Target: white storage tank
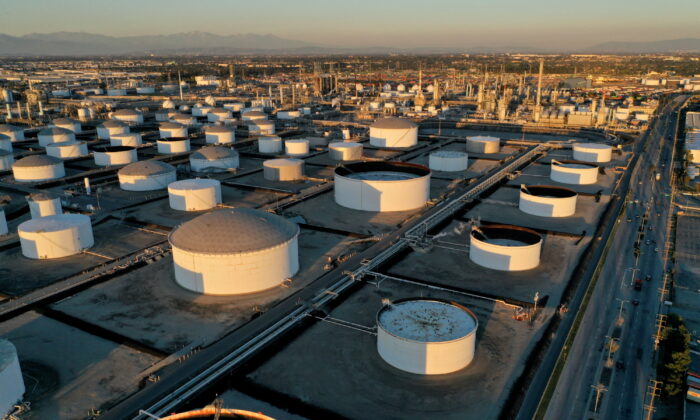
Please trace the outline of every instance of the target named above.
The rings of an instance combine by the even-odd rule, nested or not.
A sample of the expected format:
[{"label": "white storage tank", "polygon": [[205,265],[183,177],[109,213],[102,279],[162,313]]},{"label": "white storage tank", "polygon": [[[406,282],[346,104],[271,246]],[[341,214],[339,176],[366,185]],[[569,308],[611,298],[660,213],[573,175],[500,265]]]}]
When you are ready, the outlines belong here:
[{"label": "white storage tank", "polygon": [[171,138],[184,138],[188,137],[188,131],[187,127],[181,124],[176,123],[172,122],[162,122],[159,127],[159,136],[164,139]]},{"label": "white storage tank", "polygon": [[309,151],[309,141],[305,139],[292,139],[284,141],[285,147],[285,154],[289,156],[303,156],[308,155]]},{"label": "white storage tank", "polygon": [[239,153],[235,150],[227,147],[217,146],[208,146],[200,149],[196,152],[191,154],[189,159],[192,172],[225,172],[239,167]]},{"label": "white storage tank", "polygon": [[154,115],[157,122],[165,122],[171,120],[169,119],[177,113],[174,109],[162,109],[157,111],[156,111]]},{"label": "white storage tank", "polygon": [[334,142],[329,144],[329,155],[331,159],[341,161],[348,161],[361,160],[363,155],[363,146],[361,143],[347,142]]},{"label": "white storage tank", "polygon": [[192,115],[196,117],[203,117],[207,115],[213,107],[205,106],[204,106],[200,104],[196,104],[191,110]]},{"label": "white storage tank", "polygon": [[131,109],[121,109],[112,113],[112,119],[124,122],[130,125],[142,124],[144,120],[143,118],[143,114],[135,110]]},{"label": "white storage tank", "polygon": [[297,110],[286,110],[284,111],[278,111],[276,115],[278,119],[283,120],[292,120],[301,117],[301,112]]},{"label": "white storage tank", "polygon": [[485,225],[471,230],[470,252],[470,259],[475,263],[484,267],[502,271],[521,271],[535,268],[539,265],[542,243],[542,238],[536,231],[522,227],[506,225]]},{"label": "white storage tank", "polygon": [[80,122],[69,118],[59,118],[52,121],[51,124],[52,126],[69,130],[75,133],[80,133],[82,130],[82,126]]},{"label": "white storage tank", "polygon": [[406,372],[423,375],[435,375],[452,373],[465,368],[471,363],[475,355],[478,321],[475,315],[467,308],[454,302],[421,298],[398,300],[384,306],[377,314],[377,350],[382,359],[392,366]]},{"label": "white storage tank", "polygon": [[547,217],[567,217],[575,214],[578,193],[570,189],[561,187],[542,185],[521,185],[520,191],[519,206],[520,210],[526,213],[538,216]]},{"label": "white storage tank", "polygon": [[263,172],[265,180],[276,181],[293,181],[303,179],[303,173],[304,161],[300,159],[271,159],[263,162]]},{"label": "white storage tank", "polygon": [[371,125],[369,130],[370,144],[376,147],[389,148],[405,148],[417,145],[418,130],[418,126],[410,120],[395,118],[381,118]]},{"label": "white storage tank", "polygon": [[94,118],[94,113],[93,109],[89,108],[78,108],[77,111],[77,115],[79,120],[85,121],[89,120],[93,118]]},{"label": "white storage tank", "polygon": [[20,127],[15,126],[7,124],[0,124],[0,134],[3,134],[9,136],[12,142],[21,141],[25,141],[24,130]]},{"label": "white storage tank", "polygon": [[13,174],[16,181],[21,182],[36,182],[58,179],[65,176],[65,170],[62,160],[51,156],[43,155],[30,155],[19,160],[12,165]]},{"label": "white storage tank", "polygon": [[229,144],[235,142],[235,131],[232,127],[221,125],[217,125],[213,126],[208,126],[204,128],[205,133],[205,137],[206,143],[211,144]]},{"label": "white storage tank", "polygon": [[431,170],[448,172],[463,171],[467,169],[468,165],[468,154],[464,152],[441,150],[429,154],[429,167]]},{"label": "white storage tank", "polygon": [[24,383],[20,364],[16,348],[10,341],[4,339],[0,339],[0,391],[0,417],[3,418],[13,410],[15,404],[21,401],[26,390]]},{"label": "white storage tank", "polygon": [[31,194],[26,198],[29,206],[31,218],[37,218],[55,215],[63,213],[60,197],[57,195],[49,193],[34,193],[36,194]]},{"label": "white storage tank", "polygon": [[496,137],[488,136],[471,136],[466,138],[466,148],[467,152],[487,154],[496,153],[500,152],[500,139]]},{"label": "white storage tank", "polygon": [[5,150],[0,150],[0,171],[10,170],[12,169],[12,165],[14,162],[14,157],[12,153]]},{"label": "white storage tank", "polygon": [[352,209],[377,212],[414,210],[423,207],[429,199],[431,171],[426,166],[400,162],[360,162],[343,165],[336,168],[334,178],[335,182],[334,189],[335,200],[337,204]]},{"label": "white storage tank", "polygon": [[106,121],[97,127],[97,131],[98,139],[103,140],[110,140],[111,136],[117,134],[130,133],[130,128],[126,123],[119,121],[113,120],[111,121]]},{"label": "white storage tank", "polygon": [[163,101],[161,106],[163,110],[164,109],[173,109],[173,111],[176,107],[176,106],[175,102],[170,99],[167,99]]},{"label": "white storage tank", "polygon": [[596,143],[576,143],[572,145],[573,151],[573,156],[574,160],[584,161],[582,162],[601,163],[610,162],[612,155],[612,146],[606,144]]},{"label": "white storage tank", "polygon": [[248,123],[247,126],[250,134],[265,135],[271,135],[275,133],[275,125],[273,121],[263,120],[256,120]]},{"label": "white storage tank", "polygon": [[0,150],[9,151],[7,152],[12,152],[13,150],[12,140],[10,136],[4,134],[0,134]]},{"label": "white storage tank", "polygon": [[45,147],[49,144],[53,143],[70,142],[75,142],[76,140],[74,132],[63,128],[53,127],[49,127],[38,132],[37,139],[38,137],[38,142],[41,147]]},{"label": "white storage tank", "polygon": [[207,179],[189,179],[174,182],[168,185],[169,203],[172,209],[184,211],[201,211],[210,209],[215,207],[221,203],[221,189],[219,180]]},{"label": "white storage tank", "polygon": [[283,149],[283,144],[282,139],[278,136],[262,136],[258,138],[258,150],[260,153],[273,154],[281,153]]},{"label": "white storage tank", "polygon": [[114,134],[110,136],[110,146],[121,146],[138,147],[142,145],[142,137],[140,133],[123,133],[119,134]]},{"label": "white storage tank", "polygon": [[90,217],[80,214],[60,214],[32,219],[22,223],[18,227],[18,231],[22,252],[25,257],[35,259],[48,259],[59,258],[77,254],[86,249],[90,248],[94,243],[92,228]]},{"label": "white storage tank", "polygon": [[242,112],[241,116],[243,121],[259,121],[266,120],[267,116],[264,112],[260,111],[250,110],[251,111],[246,111]]},{"label": "white storage tank", "polygon": [[183,287],[194,292],[215,295],[229,295],[253,293],[276,287],[295,275],[299,268],[298,249],[298,237],[300,230],[298,226],[282,217],[270,213],[248,208],[238,208],[211,212],[195,218],[176,228],[168,237],[172,248],[176,282]]},{"label": "white storage tank", "polygon": [[87,144],[83,141],[70,141],[72,142],[51,143],[45,146],[47,155],[62,159],[66,159],[84,156],[88,154]]},{"label": "white storage tank", "polygon": [[130,146],[109,146],[105,147],[96,147],[93,152],[94,161],[97,166],[111,166],[126,165],[138,161],[138,158],[136,149]]},{"label": "white storage tank", "polygon": [[164,162],[153,160],[148,160],[131,163],[118,171],[118,176],[121,189],[129,191],[147,191],[165,189],[171,183],[176,181],[177,175],[175,167]]},{"label": "white storage tank", "polygon": [[242,109],[244,108],[244,104],[239,102],[235,102],[237,103],[226,103],[222,106],[225,108],[230,110],[234,112],[238,112]]},{"label": "white storage tank", "polygon": [[191,115],[179,113],[174,114],[170,116],[170,121],[186,126],[192,126],[198,123],[195,117]]},{"label": "white storage tank", "polygon": [[208,112],[207,117],[208,122],[214,122],[221,121],[226,119],[231,118],[231,111],[227,109],[223,108],[213,108]]},{"label": "white storage tank", "polygon": [[164,154],[168,154],[183,153],[190,151],[190,142],[189,138],[181,137],[173,137],[169,138],[165,138],[157,140],[157,149],[158,153]]},{"label": "white storage tank", "polygon": [[551,162],[550,179],[557,182],[568,184],[582,185],[595,184],[597,180],[599,169],[596,165],[589,164],[577,161],[563,160],[565,161],[559,161],[552,159]]}]

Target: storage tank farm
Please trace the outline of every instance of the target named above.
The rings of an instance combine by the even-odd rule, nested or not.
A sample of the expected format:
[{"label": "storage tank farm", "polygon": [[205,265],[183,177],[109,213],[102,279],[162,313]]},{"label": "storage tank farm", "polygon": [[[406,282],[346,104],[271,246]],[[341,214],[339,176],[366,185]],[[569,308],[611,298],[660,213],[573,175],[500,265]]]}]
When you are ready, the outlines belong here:
[{"label": "storage tank farm", "polygon": [[492,269],[502,271],[522,271],[536,268],[539,264],[542,245],[542,238],[536,231],[518,226],[502,225],[486,225],[478,227],[473,227],[470,236],[469,258],[476,264]]}]

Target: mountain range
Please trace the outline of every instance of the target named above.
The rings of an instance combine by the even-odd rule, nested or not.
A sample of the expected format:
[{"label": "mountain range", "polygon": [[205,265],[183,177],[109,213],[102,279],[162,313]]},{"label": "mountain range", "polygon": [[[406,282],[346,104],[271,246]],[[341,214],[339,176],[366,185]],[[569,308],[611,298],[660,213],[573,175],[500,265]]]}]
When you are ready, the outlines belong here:
[{"label": "mountain range", "polygon": [[651,53],[674,52],[700,52],[700,38],[691,38],[645,42],[609,42],[573,51],[565,51],[525,46],[503,46],[499,47],[479,46],[456,48],[435,48],[423,47],[419,48],[378,46],[372,47],[342,48],[282,38],[274,35],[245,34],[221,35],[198,31],[178,34],[116,37],[80,32],[60,32],[44,34],[35,33],[21,36],[15,36],[0,34],[0,56],[96,56],[157,54],[162,55],[177,54],[219,55],[251,53],[292,54],[354,54],[358,53],[373,54],[400,53],[496,53],[508,52],[519,53],[576,52],[603,53]]}]

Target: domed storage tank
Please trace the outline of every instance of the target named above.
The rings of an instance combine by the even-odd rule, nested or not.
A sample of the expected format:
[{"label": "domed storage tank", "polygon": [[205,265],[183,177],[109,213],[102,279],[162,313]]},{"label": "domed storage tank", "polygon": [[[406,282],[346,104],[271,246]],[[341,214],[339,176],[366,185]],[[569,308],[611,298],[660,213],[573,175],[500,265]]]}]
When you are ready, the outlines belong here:
[{"label": "domed storage tank", "polygon": [[361,143],[343,142],[333,142],[329,144],[329,155],[331,159],[341,161],[348,161],[361,160],[363,153],[363,147]]},{"label": "domed storage tank", "polygon": [[60,118],[52,121],[51,124],[52,126],[69,130],[75,133],[79,133],[82,132],[82,126],[80,122],[69,118]]},{"label": "domed storage tank", "polygon": [[10,136],[4,134],[0,134],[0,150],[11,152],[13,151],[12,140]]},{"label": "domed storage tank", "polygon": [[63,128],[54,127],[50,127],[39,131],[37,136],[39,145],[42,147],[45,147],[49,144],[53,143],[70,142],[74,142],[76,141],[74,132]]},{"label": "domed storage tank", "polygon": [[176,169],[167,163],[153,160],[149,160],[132,163],[117,171],[121,189],[129,191],[147,191],[165,189],[170,183],[175,182],[177,178]]},{"label": "domed storage tank", "polygon": [[597,181],[599,170],[598,166],[576,161],[567,160],[559,161],[552,159],[550,166],[550,178],[554,181],[569,184],[584,185],[595,184]]},{"label": "domed storage tank", "polygon": [[429,153],[429,167],[431,170],[451,172],[458,171],[463,171],[467,169],[468,165],[468,154],[463,152],[443,150]]},{"label": "domed storage tank", "polygon": [[260,111],[250,110],[251,111],[246,111],[242,112],[241,116],[243,121],[259,121],[266,120],[268,115]]},{"label": "domed storage tank", "polygon": [[234,128],[228,126],[220,125],[214,126],[208,126],[204,128],[205,133],[205,137],[206,143],[211,144],[230,144],[235,142],[235,132]]},{"label": "domed storage tank", "polygon": [[336,203],[342,206],[358,210],[381,212],[414,210],[423,207],[429,199],[431,171],[426,166],[400,162],[360,162],[347,164],[336,168],[334,177],[335,181],[334,191]]},{"label": "domed storage tank", "polygon": [[500,152],[500,139],[496,137],[486,136],[472,136],[466,138],[466,148],[467,152],[487,154],[496,153]]},{"label": "domed storage tank", "polygon": [[221,295],[232,295],[258,292],[278,286],[297,273],[299,268],[298,249],[298,237],[300,230],[298,226],[282,217],[258,210],[247,208],[235,208],[207,213],[182,224],[168,236],[172,248],[176,282],[186,289],[204,294]]},{"label": "domed storage tank", "polygon": [[99,166],[109,166],[126,165],[138,161],[137,151],[133,147],[127,146],[110,146],[106,147],[98,147],[94,149],[93,154],[95,164]]},{"label": "domed storage tank", "polygon": [[27,201],[29,206],[31,218],[37,218],[55,215],[59,215],[63,213],[60,197],[57,195],[49,193],[36,193],[27,196]]},{"label": "domed storage tank", "polygon": [[577,193],[570,189],[561,187],[541,185],[530,185],[532,186],[521,185],[519,205],[520,210],[526,213],[538,216],[549,217],[567,217],[575,214],[577,198]]},{"label": "domed storage tank", "polygon": [[250,134],[256,135],[271,135],[275,133],[275,125],[273,121],[265,120],[257,120],[246,123]]},{"label": "domed storage tank", "polygon": [[15,404],[21,401],[25,391],[22,373],[16,348],[10,341],[4,339],[0,339],[0,388],[2,391],[0,394],[0,416],[4,416],[12,411]]},{"label": "domed storage tank", "polygon": [[47,155],[62,159],[66,159],[84,156],[88,155],[88,151],[86,142],[80,141],[70,141],[72,142],[51,143],[45,146]]},{"label": "domed storage tank", "polygon": [[285,147],[285,154],[289,156],[305,156],[309,154],[309,141],[305,139],[293,139],[284,141]]},{"label": "domed storage tank", "polygon": [[120,109],[112,113],[112,119],[127,123],[129,125],[133,125],[142,124],[144,120],[143,118],[143,114],[135,110],[131,109]]},{"label": "domed storage tank", "polygon": [[208,112],[207,117],[208,122],[215,122],[231,118],[232,115],[230,110],[223,108],[213,108]]},{"label": "domed storage tank", "polygon": [[300,159],[271,159],[263,162],[263,171],[264,179],[272,181],[293,181],[303,179],[303,173],[304,161]]},{"label": "domed storage tank", "polygon": [[576,143],[572,145],[573,151],[573,159],[585,162],[600,163],[610,162],[612,157],[612,146],[606,144],[596,143]]},{"label": "domed storage tank", "polygon": [[190,115],[178,113],[175,114],[170,116],[170,120],[173,122],[186,126],[192,126],[198,123],[195,117],[191,115]]},{"label": "domed storage tank", "polygon": [[127,124],[120,121],[116,121],[106,121],[97,127],[97,131],[98,139],[103,140],[110,140],[111,136],[117,134],[129,133],[130,131],[129,127]]},{"label": "domed storage tank", "polygon": [[542,242],[542,238],[536,231],[522,227],[506,225],[489,225],[471,229],[470,258],[476,264],[496,270],[505,271],[519,271],[533,269],[539,265]]},{"label": "domed storage tank", "polygon": [[51,156],[43,155],[30,155],[19,160],[12,165],[13,174],[16,181],[21,182],[36,182],[57,179],[61,178],[65,176],[65,170],[62,160]]},{"label": "domed storage tank", "polygon": [[371,125],[369,130],[370,144],[376,147],[389,148],[403,148],[415,146],[417,144],[418,126],[410,120],[401,119],[392,117],[380,119]]},{"label": "domed storage tank", "polygon": [[174,182],[168,185],[169,203],[172,209],[184,211],[201,211],[210,209],[215,207],[221,203],[221,189],[219,180],[207,179],[189,179]]},{"label": "domed storage tank", "polygon": [[201,148],[196,152],[191,154],[189,160],[192,171],[201,172],[225,172],[239,167],[239,154],[236,150],[220,146],[209,146]]},{"label": "domed storage tank", "polygon": [[25,257],[35,259],[48,259],[59,258],[77,254],[93,246],[94,242],[90,217],[80,214],[62,214],[32,219],[22,223],[18,227],[18,231],[22,252]]},{"label": "domed storage tank", "polygon": [[160,138],[166,139],[169,138],[188,138],[188,132],[187,127],[177,123],[171,122],[165,122],[160,124],[159,131]]},{"label": "domed storage tank", "polygon": [[171,117],[177,114],[175,110],[173,109],[162,109],[155,112],[155,120],[158,122],[164,122],[169,121]]},{"label": "domed storage tank", "polygon": [[12,153],[5,150],[0,150],[0,170],[4,171],[5,170],[10,170],[12,169],[12,165],[15,161],[14,162],[14,157]]},{"label": "domed storage tank", "polygon": [[110,136],[110,146],[121,146],[138,147],[142,145],[142,137],[140,133],[123,133],[119,134],[115,134]]},{"label": "domed storage tank", "polygon": [[262,136],[258,138],[258,152],[263,153],[274,154],[281,153],[283,149],[283,142],[279,136]]},{"label": "domed storage tank", "polygon": [[414,374],[429,375],[448,374],[465,368],[472,362],[475,353],[478,319],[469,309],[457,303],[433,299],[403,299],[384,306],[377,314],[377,350],[382,359],[395,368]]},{"label": "domed storage tank", "polygon": [[3,134],[9,136],[12,142],[21,141],[25,141],[24,130],[20,127],[7,124],[0,124],[0,134]]},{"label": "domed storage tank", "polygon": [[158,153],[164,154],[168,154],[183,153],[190,151],[190,139],[186,137],[171,137],[157,140],[157,149]]},{"label": "domed storage tank", "polygon": [[301,112],[297,110],[286,110],[284,111],[278,111],[276,115],[278,119],[283,120],[292,120],[301,117]]},{"label": "domed storage tank", "polygon": [[175,102],[170,99],[167,99],[163,101],[161,106],[163,110],[164,109],[175,109],[176,107],[176,106]]}]

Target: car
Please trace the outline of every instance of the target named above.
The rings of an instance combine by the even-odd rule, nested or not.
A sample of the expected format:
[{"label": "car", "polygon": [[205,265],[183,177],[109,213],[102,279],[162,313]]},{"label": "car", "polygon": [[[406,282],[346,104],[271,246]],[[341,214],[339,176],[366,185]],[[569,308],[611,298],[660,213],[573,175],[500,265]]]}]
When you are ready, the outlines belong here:
[{"label": "car", "polygon": [[617,361],[615,367],[619,370],[624,370],[625,366],[625,363],[622,361]]},{"label": "car", "polygon": [[650,281],[652,280],[652,276],[651,275],[647,275],[645,278],[646,281]]},{"label": "car", "polygon": [[654,252],[657,253],[659,252],[659,248],[658,247],[654,249]]},{"label": "car", "polygon": [[628,217],[627,220],[628,223],[633,221],[632,220],[632,219]]},{"label": "car", "polygon": [[636,215],[635,218],[638,219],[640,218],[640,215]]},{"label": "car", "polygon": [[631,303],[635,306],[638,306],[640,302],[638,301],[640,300],[635,299],[631,301],[633,302]]},{"label": "car", "polygon": [[651,244],[651,241],[650,240],[646,240],[645,243],[647,245]]}]

